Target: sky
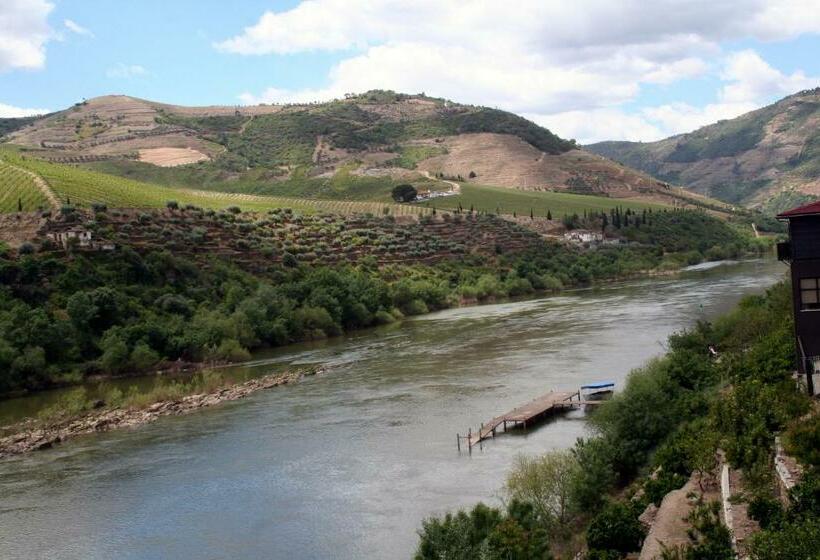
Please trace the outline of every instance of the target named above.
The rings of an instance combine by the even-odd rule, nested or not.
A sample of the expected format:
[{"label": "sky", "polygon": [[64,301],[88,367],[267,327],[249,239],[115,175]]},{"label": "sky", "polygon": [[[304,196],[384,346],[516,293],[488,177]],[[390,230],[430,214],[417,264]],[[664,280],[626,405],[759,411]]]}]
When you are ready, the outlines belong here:
[{"label": "sky", "polygon": [[741,114],[801,90],[820,86],[820,0],[457,0],[245,0],[227,3],[221,0],[0,0],[0,117],[21,116],[63,109],[85,98],[117,93],[182,105],[230,105],[325,100],[374,89],[426,94],[516,112],[564,137],[587,143],[603,140],[652,141]]}]

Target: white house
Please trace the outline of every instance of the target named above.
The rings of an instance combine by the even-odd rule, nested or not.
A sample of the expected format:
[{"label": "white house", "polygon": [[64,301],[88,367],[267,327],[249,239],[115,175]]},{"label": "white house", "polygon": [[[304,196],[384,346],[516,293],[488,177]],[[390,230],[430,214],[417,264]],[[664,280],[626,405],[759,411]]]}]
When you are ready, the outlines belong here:
[{"label": "white house", "polygon": [[571,242],[584,244],[587,243],[597,243],[603,241],[603,235],[598,232],[586,230],[573,230],[564,234],[564,239]]},{"label": "white house", "polygon": [[76,239],[80,247],[89,247],[92,243],[92,233],[84,229],[75,227],[65,231],[49,233],[48,237],[65,248],[69,246],[73,239]]}]

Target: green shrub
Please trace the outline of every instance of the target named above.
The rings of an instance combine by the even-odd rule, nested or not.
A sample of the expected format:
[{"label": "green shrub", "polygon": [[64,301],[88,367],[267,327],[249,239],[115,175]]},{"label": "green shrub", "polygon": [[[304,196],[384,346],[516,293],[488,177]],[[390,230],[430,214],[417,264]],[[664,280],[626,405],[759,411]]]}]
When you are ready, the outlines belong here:
[{"label": "green shrub", "polygon": [[788,452],[799,460],[802,464],[820,467],[820,414],[814,414],[808,418],[800,420],[791,426],[784,434],[783,442],[785,447]]},{"label": "green shrub", "polygon": [[429,309],[426,304],[422,299],[414,299],[407,304],[402,308],[402,312],[406,315],[419,315],[428,313]]},{"label": "green shrub", "polygon": [[156,365],[160,358],[158,354],[147,344],[143,342],[140,342],[135,345],[130,357],[130,361],[134,368],[140,371],[146,370]]},{"label": "green shrub", "polygon": [[750,500],[748,507],[748,513],[751,518],[759,522],[761,528],[766,529],[778,527],[783,519],[784,511],[780,501],[769,496],[764,495],[762,496],[757,496]]},{"label": "green shrub", "polygon": [[230,362],[238,362],[250,360],[251,356],[247,349],[242,346],[236,339],[225,339],[220,343],[218,347],[212,350],[209,354],[209,358],[216,360],[222,360]]},{"label": "green shrub", "polygon": [[763,531],[752,536],[750,547],[750,555],[753,560],[782,560],[786,559],[815,560],[820,549],[820,519],[815,518],[787,523],[775,531]]},{"label": "green shrub", "polygon": [[506,513],[479,503],[470,512],[460,511],[455,514],[447,514],[442,518],[430,518],[425,520],[419,533],[420,540],[415,556],[415,560],[473,560],[479,558],[485,558],[489,560],[550,560],[549,543],[546,532],[540,527],[529,504],[513,501],[509,505]]},{"label": "green shrub", "polygon": [[592,550],[615,551],[624,554],[640,549],[645,535],[645,530],[642,524],[637,520],[638,514],[629,506],[619,502],[611,502],[605,506],[601,512],[592,519],[586,533],[588,547]]},{"label": "green shrub", "polygon": [[682,488],[687,481],[687,478],[681,474],[662,471],[654,478],[648,478],[643,486],[647,499],[658,507],[668,492]]}]

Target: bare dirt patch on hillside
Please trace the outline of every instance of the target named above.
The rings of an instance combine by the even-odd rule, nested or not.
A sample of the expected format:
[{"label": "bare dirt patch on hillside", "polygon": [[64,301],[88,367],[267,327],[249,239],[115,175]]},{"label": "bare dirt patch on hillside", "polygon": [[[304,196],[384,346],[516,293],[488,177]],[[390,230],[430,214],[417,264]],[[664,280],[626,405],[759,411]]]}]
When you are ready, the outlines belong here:
[{"label": "bare dirt patch on hillside", "polygon": [[210,159],[206,154],[190,148],[174,148],[165,147],[161,148],[139,149],[139,160],[148,163],[162,167],[171,167],[189,164]]},{"label": "bare dirt patch on hillside", "polygon": [[574,150],[558,155],[545,154],[516,136],[490,133],[478,133],[447,137],[439,144],[445,147],[448,153],[432,157],[418,164],[419,169],[452,177],[460,176],[466,179],[475,173],[473,180],[483,184],[533,190],[570,190],[587,193],[621,197],[631,197],[656,190],[659,184],[649,177],[601,157],[582,150]]}]

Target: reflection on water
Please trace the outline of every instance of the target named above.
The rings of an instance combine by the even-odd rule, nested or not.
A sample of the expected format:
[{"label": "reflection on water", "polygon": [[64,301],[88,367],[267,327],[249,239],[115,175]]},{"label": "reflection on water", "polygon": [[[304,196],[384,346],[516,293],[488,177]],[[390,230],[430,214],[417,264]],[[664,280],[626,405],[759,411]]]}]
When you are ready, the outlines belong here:
[{"label": "reflection on water", "polygon": [[690,272],[680,277],[634,281],[566,293],[556,297],[444,311],[330,341],[297,345],[267,353],[236,373],[244,375],[263,374],[295,364],[325,364],[327,374],[184,417],[169,417],[138,429],[84,437],[61,447],[0,463],[0,541],[4,558],[398,558],[411,556],[416,541],[415,530],[425,516],[481,500],[492,502],[515,453],[535,453],[568,446],[585,433],[584,413],[576,410],[530,432],[498,438],[470,456],[456,452],[455,434],[551,389],[576,389],[585,382],[611,378],[620,385],[630,370],[661,351],[668,333],[730,309],[743,294],[759,292],[782,276],[785,269],[776,262],[754,262]]}]

